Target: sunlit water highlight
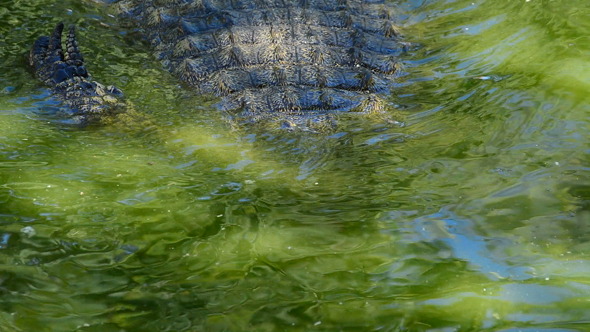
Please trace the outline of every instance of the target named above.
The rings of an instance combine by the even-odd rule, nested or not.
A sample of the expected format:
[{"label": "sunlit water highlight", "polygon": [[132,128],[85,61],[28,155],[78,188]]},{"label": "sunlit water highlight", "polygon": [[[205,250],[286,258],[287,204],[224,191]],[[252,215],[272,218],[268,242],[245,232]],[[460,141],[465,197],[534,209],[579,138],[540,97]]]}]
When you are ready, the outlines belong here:
[{"label": "sunlit water highlight", "polygon": [[[133,32],[119,26],[106,10],[92,3],[33,1],[6,2],[0,9],[0,258],[0,331],[586,331],[590,329],[590,202],[589,162],[590,8],[585,0],[406,1],[400,16],[406,38],[415,45],[403,60],[407,74],[391,96],[406,127],[389,126],[362,119],[348,119],[343,129],[330,137],[233,131],[205,98],[193,95],[153,59]],[[27,69],[25,54],[35,38],[48,32],[59,19],[77,24],[90,71],[98,80],[121,87],[134,105],[157,123],[155,130],[120,127],[78,129],[54,120],[55,103]]]}]

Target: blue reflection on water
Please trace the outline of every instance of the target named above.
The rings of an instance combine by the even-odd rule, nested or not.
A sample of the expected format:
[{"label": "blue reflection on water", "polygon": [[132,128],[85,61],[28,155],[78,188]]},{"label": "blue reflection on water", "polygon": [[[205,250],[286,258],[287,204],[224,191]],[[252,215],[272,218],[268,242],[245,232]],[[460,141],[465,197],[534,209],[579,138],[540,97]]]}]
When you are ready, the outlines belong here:
[{"label": "blue reflection on water", "polygon": [[470,220],[460,218],[447,210],[443,209],[437,213],[416,219],[415,228],[418,234],[424,239],[428,241],[441,241],[447,245],[451,250],[455,258],[467,261],[473,266],[477,266],[477,270],[485,274],[493,280],[503,279],[522,280],[526,280],[532,278],[531,269],[525,266],[511,266],[510,263],[502,261],[493,253],[488,248],[488,238],[478,234],[473,230],[473,226]]}]

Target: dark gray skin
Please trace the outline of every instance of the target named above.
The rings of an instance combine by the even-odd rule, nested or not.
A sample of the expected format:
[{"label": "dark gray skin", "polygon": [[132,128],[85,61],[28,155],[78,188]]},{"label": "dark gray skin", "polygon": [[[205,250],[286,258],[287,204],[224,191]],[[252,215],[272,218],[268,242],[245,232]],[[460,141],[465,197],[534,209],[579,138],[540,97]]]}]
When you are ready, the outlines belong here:
[{"label": "dark gray skin", "polygon": [[74,29],[71,25],[67,36],[65,52],[62,43],[63,23],[58,23],[50,37],[42,36],[36,40],[30,52],[29,61],[36,75],[52,89],[54,96],[62,100],[75,123],[86,124],[99,122],[106,117],[123,112],[128,108],[124,102],[121,90],[113,86],[105,86],[91,79],[84,65],[83,58],[78,48]]},{"label": "dark gray skin", "polygon": [[[312,128],[330,123],[334,115],[344,112],[368,114],[385,112],[389,105],[384,98],[392,86],[399,66],[399,56],[405,49],[392,22],[394,8],[383,0],[122,0],[116,3],[123,19],[135,22],[141,29],[165,67],[197,91],[222,97],[219,107],[240,123],[276,123],[285,128]],[[31,59],[37,73],[70,106],[81,109],[81,114],[93,114],[97,112],[110,112],[111,106],[102,107],[106,96],[119,100],[117,94],[95,82],[88,81],[85,70],[71,69],[63,76],[62,63],[77,68],[78,53],[74,35],[68,38],[68,53],[60,59],[56,53],[57,28],[51,39],[39,39],[33,49]],[[78,89],[91,91],[71,100],[71,84]],[[70,48],[76,49],[68,56]]]}]

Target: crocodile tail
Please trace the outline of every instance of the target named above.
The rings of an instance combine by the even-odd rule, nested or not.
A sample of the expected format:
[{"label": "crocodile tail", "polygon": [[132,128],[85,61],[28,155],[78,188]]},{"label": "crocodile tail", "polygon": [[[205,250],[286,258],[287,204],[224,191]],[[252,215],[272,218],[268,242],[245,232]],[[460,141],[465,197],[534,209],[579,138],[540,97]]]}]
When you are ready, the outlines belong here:
[{"label": "crocodile tail", "polygon": [[46,53],[49,43],[49,37],[43,36],[37,39],[33,45],[30,54],[29,61],[31,66],[34,70],[36,75],[37,75],[43,79],[39,72],[42,67],[43,69],[43,64],[46,57]]},{"label": "crocodile tail", "polygon": [[61,55],[62,60],[63,58],[63,53],[61,39],[64,27],[64,23],[60,21],[56,26],[53,31],[50,38],[47,52],[49,56],[52,52],[56,55]]},{"label": "crocodile tail", "polygon": [[35,74],[48,85],[53,86],[72,78],[77,77],[88,78],[88,73],[83,64],[83,59],[77,45],[74,26],[70,27],[66,42],[66,49],[64,54],[62,43],[62,36],[65,24],[61,23],[57,24],[50,37],[44,36],[38,38],[34,44],[30,54],[30,62],[35,71]]},{"label": "crocodile tail", "polygon": [[63,49],[62,38],[64,27],[64,23],[58,23],[50,36],[42,36],[35,41],[30,53],[30,63],[36,75],[48,85],[56,98],[62,100],[67,111],[76,123],[87,123],[105,120],[110,121],[104,116],[120,113],[128,109],[124,102],[121,90],[113,86],[107,86],[92,80],[84,65],[83,58],[77,44],[74,26],[70,26],[65,41],[65,49]]},{"label": "crocodile tail", "polygon": [[64,80],[65,79],[56,74],[62,67],[65,67],[63,52],[61,44],[61,35],[64,27],[63,23],[56,24],[56,26],[50,37],[46,36],[39,37],[34,44],[30,54],[30,61],[31,65],[34,69],[36,75],[42,80],[49,85],[54,85]]},{"label": "crocodile tail", "polygon": [[69,70],[71,71],[72,76],[88,77],[88,72],[84,66],[84,62],[83,57],[79,49],[75,33],[75,25],[70,25],[69,30],[66,41],[66,51],[64,55],[64,58]]}]

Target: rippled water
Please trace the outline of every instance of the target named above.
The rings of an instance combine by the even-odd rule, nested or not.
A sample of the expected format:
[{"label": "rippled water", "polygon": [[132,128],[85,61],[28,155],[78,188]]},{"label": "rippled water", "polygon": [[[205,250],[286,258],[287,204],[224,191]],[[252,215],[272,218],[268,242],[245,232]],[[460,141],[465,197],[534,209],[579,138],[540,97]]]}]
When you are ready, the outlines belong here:
[{"label": "rippled water", "polygon": [[[252,133],[231,130],[221,116],[209,106],[213,102],[188,92],[151,57],[134,32],[120,27],[104,8],[88,3],[27,0],[0,3],[0,274],[0,331],[590,331],[590,171],[589,166],[590,74],[590,7],[587,0],[556,0],[406,1],[400,4],[400,22],[407,40],[416,45],[403,60],[407,74],[391,96],[406,127],[390,127],[363,119],[349,119],[340,133],[321,139],[304,135]],[[158,130],[144,131],[122,126],[80,129],[56,123],[47,90],[28,72],[25,54],[37,35],[47,34],[58,20],[76,23],[90,70],[98,80],[121,87],[138,110],[153,118]]]}]

